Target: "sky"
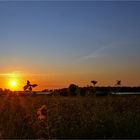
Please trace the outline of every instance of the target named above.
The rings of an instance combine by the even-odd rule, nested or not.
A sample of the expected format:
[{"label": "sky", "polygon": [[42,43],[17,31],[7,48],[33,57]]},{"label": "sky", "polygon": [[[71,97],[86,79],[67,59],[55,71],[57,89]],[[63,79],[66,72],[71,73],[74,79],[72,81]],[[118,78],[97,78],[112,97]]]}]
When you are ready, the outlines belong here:
[{"label": "sky", "polygon": [[5,88],[10,88],[8,82],[12,80],[16,80],[18,85],[17,89],[20,91],[28,79],[33,83],[38,84],[37,90],[41,90],[47,88],[57,88],[68,87],[70,83],[74,83],[80,86],[84,86],[91,85],[91,80],[97,80],[99,86],[113,86],[116,82],[116,80],[122,80],[122,85],[129,86],[140,86],[140,54],[139,56],[140,48],[140,1],[93,1],[88,1],[0,1],[0,87]]}]

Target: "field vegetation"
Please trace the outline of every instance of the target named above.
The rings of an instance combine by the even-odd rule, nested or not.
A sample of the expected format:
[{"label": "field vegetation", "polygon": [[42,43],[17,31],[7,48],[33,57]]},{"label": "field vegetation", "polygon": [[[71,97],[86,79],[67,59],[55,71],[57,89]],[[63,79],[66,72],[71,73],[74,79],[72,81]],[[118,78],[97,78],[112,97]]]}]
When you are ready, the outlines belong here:
[{"label": "field vegetation", "polygon": [[[140,138],[140,98],[138,95],[122,96],[121,95],[115,96],[107,95],[109,96],[97,96],[93,95],[85,96],[52,96],[45,95],[27,96],[23,96],[17,95],[11,94],[13,95],[0,96],[0,138],[9,138],[20,139],[22,138],[27,139],[31,138],[33,139],[37,138],[40,139],[44,138],[55,139],[62,138],[60,139],[73,138]],[[37,115],[37,109],[41,107],[42,105],[46,105],[47,109],[47,114],[46,119],[42,120],[38,120]]]}]

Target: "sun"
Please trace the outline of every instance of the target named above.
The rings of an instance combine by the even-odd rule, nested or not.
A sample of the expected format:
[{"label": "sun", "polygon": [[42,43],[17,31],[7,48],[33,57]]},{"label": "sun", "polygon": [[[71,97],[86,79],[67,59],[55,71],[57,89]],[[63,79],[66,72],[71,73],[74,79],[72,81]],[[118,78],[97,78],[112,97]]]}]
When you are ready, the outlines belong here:
[{"label": "sun", "polygon": [[25,83],[22,81],[24,81],[24,77],[23,74],[22,74],[19,72],[13,72],[11,73],[5,73],[4,76],[5,74],[4,79],[4,88],[7,89],[11,90],[12,91],[16,91],[24,89],[23,88],[23,84],[21,83]]},{"label": "sun", "polygon": [[17,84],[16,81],[12,80],[11,82],[10,80],[10,86],[12,87],[16,87]]},{"label": "sun", "polygon": [[10,86],[14,88],[15,87],[17,86],[17,82],[15,80],[11,80],[13,81],[10,81]]}]

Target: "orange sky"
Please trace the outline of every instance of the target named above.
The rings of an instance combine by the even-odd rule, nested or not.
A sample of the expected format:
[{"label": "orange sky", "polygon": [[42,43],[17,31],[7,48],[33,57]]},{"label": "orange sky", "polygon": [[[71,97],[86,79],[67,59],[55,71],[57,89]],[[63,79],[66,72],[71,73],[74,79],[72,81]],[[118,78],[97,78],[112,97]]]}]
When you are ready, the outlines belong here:
[{"label": "orange sky", "polygon": [[[97,85],[102,86],[112,86],[115,84],[116,80],[122,80],[122,85],[127,86],[138,86],[139,84],[139,80],[136,79],[137,75],[131,75],[128,73],[124,75],[116,75],[109,73],[93,73],[85,74],[81,72],[77,73],[63,73],[59,74],[51,73],[49,74],[25,73],[17,71],[13,71],[15,72],[3,73],[1,73],[0,76],[0,87],[3,88],[7,88],[13,90],[23,90],[23,86],[26,84],[26,80],[31,80],[29,81],[33,84],[38,84],[38,87],[34,88],[34,90],[38,90],[49,89],[59,88],[68,87],[70,83],[74,83],[80,86],[81,86],[93,85],[89,82],[94,79],[98,81]],[[10,83],[13,82],[11,81],[15,81],[16,82],[16,86],[14,87],[12,87]],[[133,84],[134,83],[136,84]]]}]

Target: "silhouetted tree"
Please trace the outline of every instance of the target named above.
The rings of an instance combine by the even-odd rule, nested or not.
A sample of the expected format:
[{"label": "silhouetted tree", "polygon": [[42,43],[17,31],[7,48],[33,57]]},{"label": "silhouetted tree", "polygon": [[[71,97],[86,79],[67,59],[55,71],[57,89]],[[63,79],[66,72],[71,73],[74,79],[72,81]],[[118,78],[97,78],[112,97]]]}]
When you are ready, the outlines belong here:
[{"label": "silhouetted tree", "polygon": [[116,85],[115,83],[116,88],[116,92],[119,92],[120,91],[121,81],[122,80],[117,80]]},{"label": "silhouetted tree", "polygon": [[91,82],[94,86],[94,88],[97,83],[97,81],[93,80]]},{"label": "silhouetted tree", "polygon": [[116,86],[120,86],[121,84],[121,80],[117,80]]},{"label": "silhouetted tree", "polygon": [[92,80],[91,82],[94,86],[93,91],[92,89],[92,93],[95,93],[96,91],[95,86],[97,83],[97,81],[96,80]]},{"label": "silhouetted tree", "polygon": [[23,87],[25,92],[27,90],[32,91],[32,87],[33,88],[35,87],[39,85],[35,84],[32,84],[31,86],[30,81],[27,80],[27,84]]},{"label": "silhouetted tree", "polygon": [[74,84],[70,84],[69,89],[70,94],[73,95],[77,95],[79,93],[77,92],[78,86]]}]

